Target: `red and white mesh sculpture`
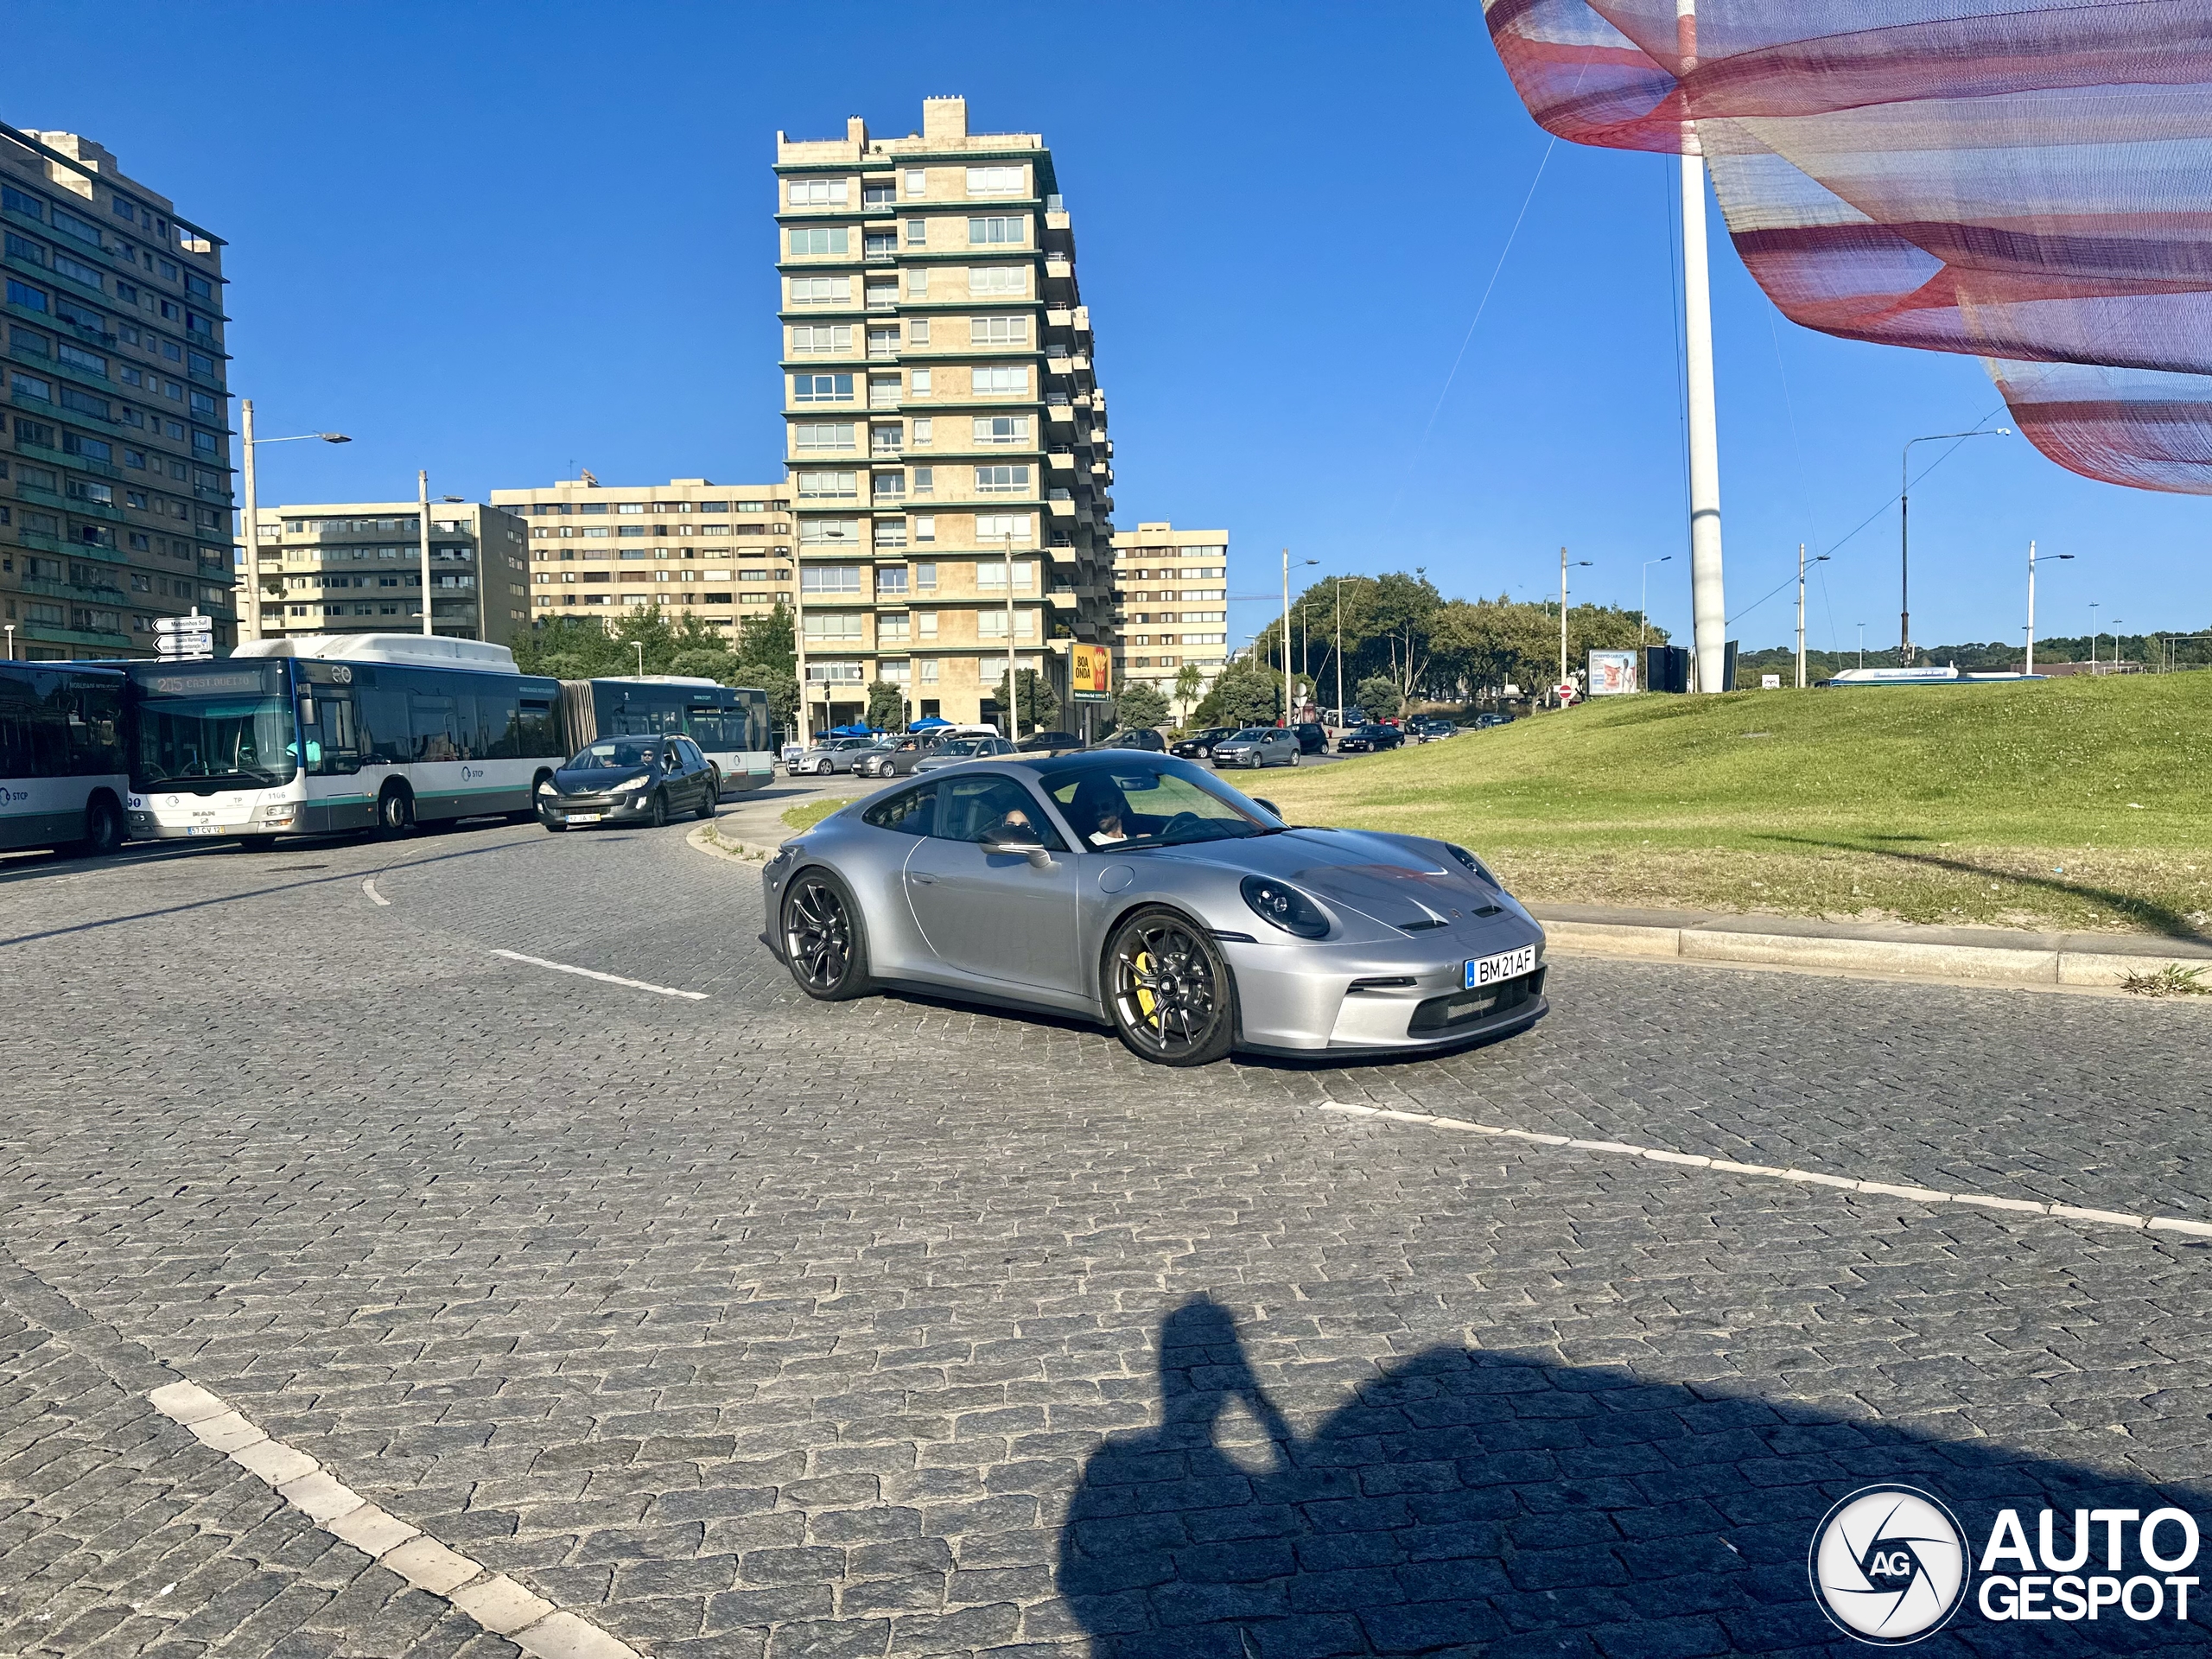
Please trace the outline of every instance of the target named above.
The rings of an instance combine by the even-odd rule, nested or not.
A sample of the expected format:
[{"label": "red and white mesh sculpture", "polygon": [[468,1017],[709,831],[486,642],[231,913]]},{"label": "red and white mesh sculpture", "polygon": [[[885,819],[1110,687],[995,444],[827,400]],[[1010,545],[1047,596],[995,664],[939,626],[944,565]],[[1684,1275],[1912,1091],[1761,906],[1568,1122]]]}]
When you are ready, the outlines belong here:
[{"label": "red and white mesh sculpture", "polygon": [[1485,0],[1486,22],[1509,74],[1537,122],[1558,137],[1588,144],[1663,152],[1701,148],[1735,247],[1764,291],[1796,322],[1845,338],[1982,355],[2023,433],[2056,462],[2092,478],[2136,487],[2212,494],[2212,0],[2079,0],[2070,5],[1999,0]]}]

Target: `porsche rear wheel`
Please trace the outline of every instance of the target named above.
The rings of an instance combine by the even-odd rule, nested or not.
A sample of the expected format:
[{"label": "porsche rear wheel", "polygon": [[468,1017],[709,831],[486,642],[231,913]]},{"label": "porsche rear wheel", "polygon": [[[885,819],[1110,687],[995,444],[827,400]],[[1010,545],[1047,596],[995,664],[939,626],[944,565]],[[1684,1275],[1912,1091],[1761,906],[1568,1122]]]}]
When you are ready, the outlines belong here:
[{"label": "porsche rear wheel", "polygon": [[1179,913],[1162,907],[1137,912],[1117,925],[1109,943],[1105,963],[1109,1007],[1117,1036],[1135,1054],[1149,1062],[1175,1066],[1203,1065],[1229,1053],[1236,1030],[1235,988],[1228,964],[1204,931]]},{"label": "porsche rear wheel", "polygon": [[875,988],[868,972],[865,933],[845,884],[822,869],[802,873],[785,893],[781,909],[781,932],[785,957],[795,981],[808,995],[822,1001],[847,1000],[870,993]]}]

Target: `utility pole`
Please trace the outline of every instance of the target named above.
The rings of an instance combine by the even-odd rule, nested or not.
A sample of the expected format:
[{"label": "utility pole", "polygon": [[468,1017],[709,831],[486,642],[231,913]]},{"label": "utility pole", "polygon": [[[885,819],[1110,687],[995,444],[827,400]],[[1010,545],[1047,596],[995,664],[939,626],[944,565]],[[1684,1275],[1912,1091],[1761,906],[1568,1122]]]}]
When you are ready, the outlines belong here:
[{"label": "utility pole", "polygon": [[[1700,690],[1724,691],[1726,621],[1723,571],[1719,464],[1706,210],[1706,169],[1694,122],[1682,122],[1680,168],[1693,585],[1694,635]],[[1685,79],[1697,67],[1694,0],[1676,0],[1678,54]]]},{"label": "utility pole", "polygon": [[[2034,671],[2035,613],[2035,588],[2037,556],[2036,543],[2031,539],[2028,557],[2026,643],[2023,673],[2031,676]],[[2062,561],[2070,560],[2075,556],[2069,555],[2052,556]]]},{"label": "utility pole", "polygon": [[[1568,549],[1560,547],[1560,683],[1563,687],[1569,682],[1567,605],[1568,594]],[[1588,568],[1594,563],[1591,561],[1574,562],[1579,568]]]},{"label": "utility pole", "polygon": [[240,399],[242,480],[244,497],[243,525],[245,546],[248,606],[239,618],[242,639],[260,639],[262,612],[253,404],[251,399]]},{"label": "utility pole", "polygon": [[1006,663],[1008,696],[1008,739],[1018,743],[1021,734],[1019,706],[1017,659],[1015,653],[1015,626],[1014,542],[1013,533],[1010,528],[1004,537],[1004,547],[1007,592],[1006,611],[1007,645]]},{"label": "utility pole", "polygon": [[421,613],[421,631],[424,636],[433,635],[431,593],[432,588],[429,511],[426,470],[418,470],[418,536],[422,593]]},{"label": "utility pole", "polygon": [[1288,555],[1287,547],[1281,550],[1282,658],[1284,676],[1282,725],[1286,729],[1293,724],[1293,670],[1290,626],[1290,607],[1288,590]]},{"label": "utility pole", "polygon": [[1805,544],[1801,542],[1798,552],[1796,636],[1796,689],[1806,689],[1807,677],[1805,632]]},{"label": "utility pole", "polygon": [[1332,588],[1335,602],[1335,643],[1338,717],[1340,724],[1344,721],[1344,658],[1342,646],[1341,603],[1341,575],[1332,578]]}]

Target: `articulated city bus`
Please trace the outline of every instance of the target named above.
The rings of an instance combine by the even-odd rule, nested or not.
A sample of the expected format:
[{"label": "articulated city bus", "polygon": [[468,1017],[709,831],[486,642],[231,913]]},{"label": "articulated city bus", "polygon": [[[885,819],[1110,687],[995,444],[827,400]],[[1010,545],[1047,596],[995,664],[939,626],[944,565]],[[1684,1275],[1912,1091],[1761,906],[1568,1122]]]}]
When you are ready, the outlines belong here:
[{"label": "articulated city bus", "polygon": [[688,734],[717,769],[724,795],[757,789],[773,779],[775,756],[772,750],[768,696],[760,690],[728,688],[709,679],[668,676],[626,676],[561,682],[563,715],[572,753],[597,736]]},{"label": "articulated city bus", "polygon": [[311,636],[245,644],[226,660],[136,662],[124,665],[129,833],[142,838],[228,836],[265,846],[277,836],[373,829],[388,836],[490,814],[531,821],[537,786],[571,754],[601,734],[689,734],[720,769],[725,791],[757,787],[772,775],[766,693],[665,677],[567,682],[519,674],[505,646],[411,633]]},{"label": "articulated city bus", "polygon": [[223,660],[128,664],[129,829],[135,837],[232,836],[264,846],[279,835],[371,829],[395,836],[411,826],[442,827],[465,817],[505,814],[522,823],[534,817],[534,791],[568,756],[556,680],[518,674],[505,647],[442,637],[362,633],[249,642]]},{"label": "articulated city bus", "polygon": [[0,849],[55,846],[98,856],[112,851],[123,840],[127,790],[121,721],[126,681],[120,671],[60,663],[38,664],[0,660]]}]

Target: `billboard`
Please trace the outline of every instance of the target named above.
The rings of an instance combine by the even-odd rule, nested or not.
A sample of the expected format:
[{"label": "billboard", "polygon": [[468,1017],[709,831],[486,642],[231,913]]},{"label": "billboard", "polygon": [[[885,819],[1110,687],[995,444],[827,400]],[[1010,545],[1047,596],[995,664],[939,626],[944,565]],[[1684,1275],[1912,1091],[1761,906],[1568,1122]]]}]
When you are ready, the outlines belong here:
[{"label": "billboard", "polygon": [[1638,690],[1637,652],[1629,650],[1592,650],[1588,652],[1587,695],[1593,696],[1636,693]]},{"label": "billboard", "polygon": [[1076,644],[1071,652],[1071,690],[1073,701],[1100,702],[1109,700],[1111,694],[1111,656],[1109,647]]}]

